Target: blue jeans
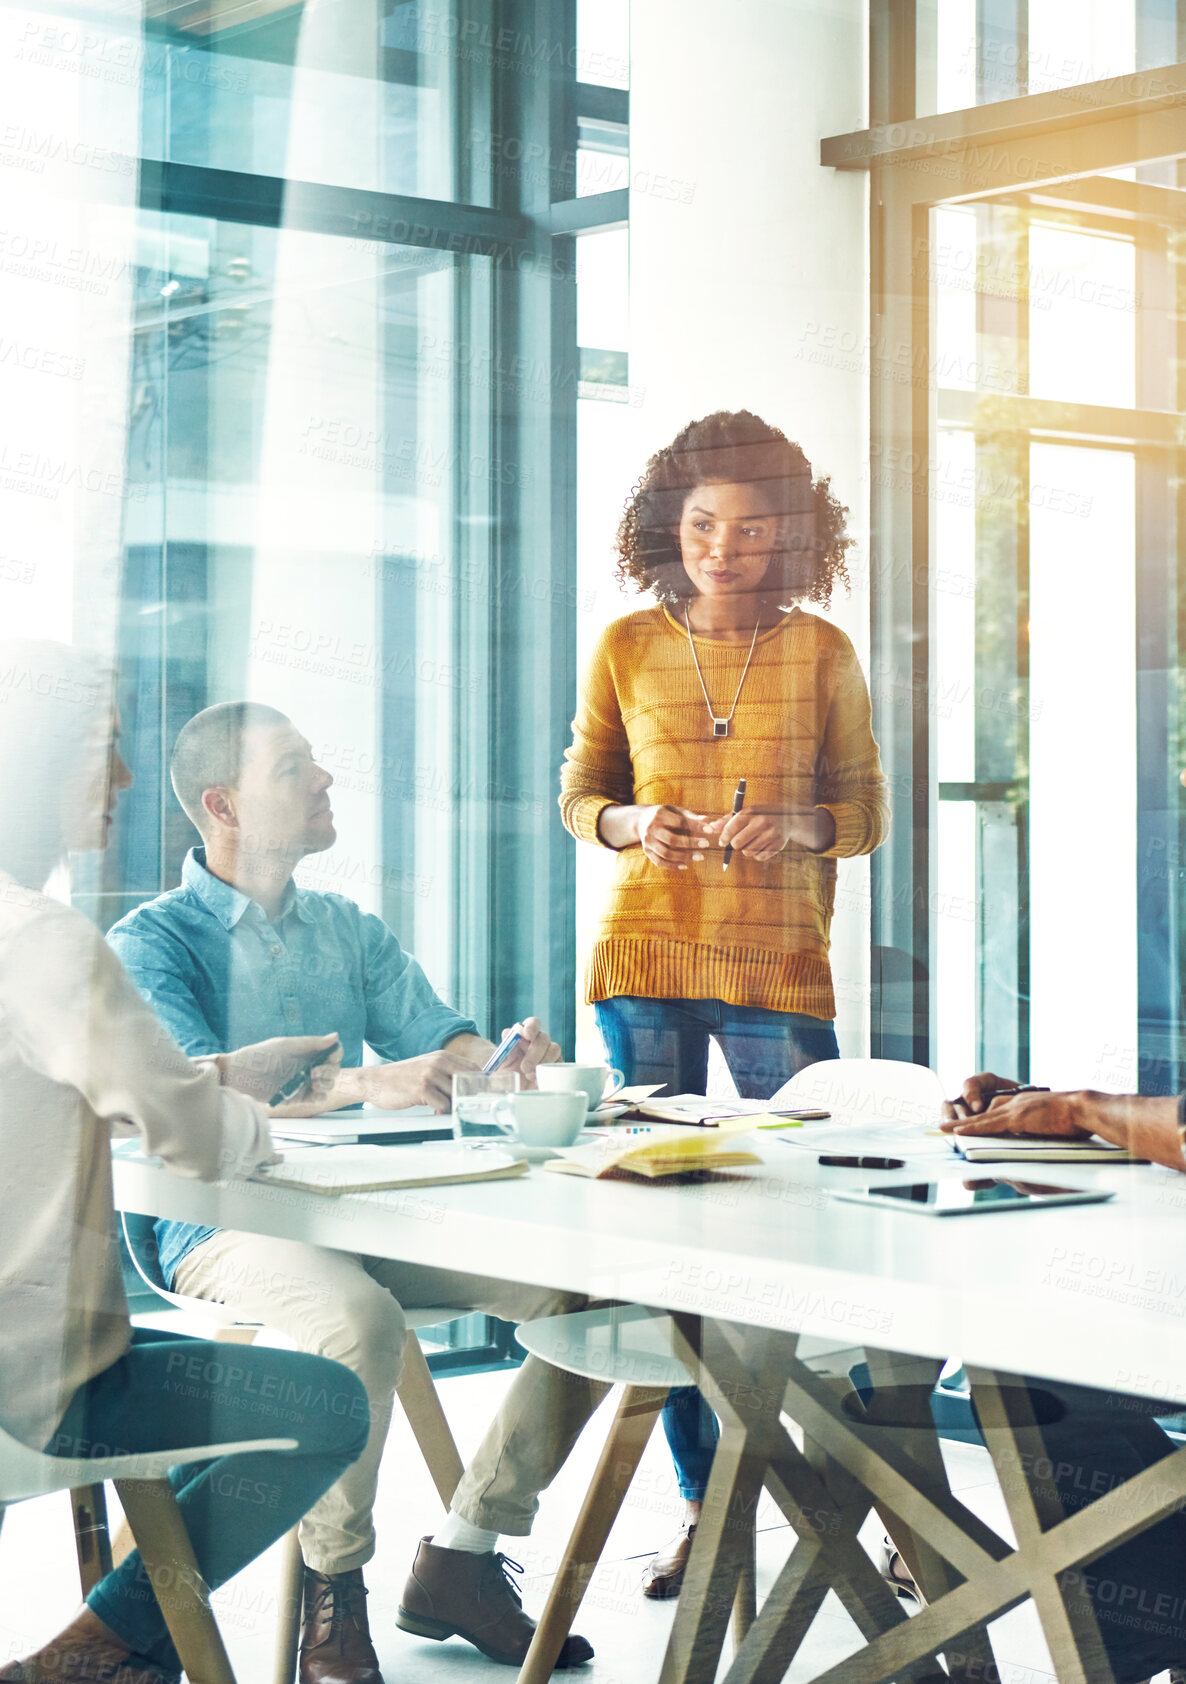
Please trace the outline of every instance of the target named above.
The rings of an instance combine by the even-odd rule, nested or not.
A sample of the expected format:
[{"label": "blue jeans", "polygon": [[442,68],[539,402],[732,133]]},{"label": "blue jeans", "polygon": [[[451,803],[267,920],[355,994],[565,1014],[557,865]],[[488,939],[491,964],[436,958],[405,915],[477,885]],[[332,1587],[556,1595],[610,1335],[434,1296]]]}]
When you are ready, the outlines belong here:
[{"label": "blue jeans", "polygon": [[[170,1476],[204,1584],[215,1590],[287,1531],[362,1452],[369,1433],[369,1407],[361,1381],[335,1361],[309,1354],[217,1343],[136,1328],[128,1353],[76,1392],[46,1450],[51,1455],[97,1458],[254,1438],[289,1437],[298,1441],[295,1450],[245,1453],[176,1468]],[[175,1678],[182,1668],[139,1556],[135,1550],[91,1591],[86,1601],[98,1618],[133,1650]]]},{"label": "blue jeans", "polygon": [[[622,1071],[627,1084],[664,1082],[672,1093],[703,1093],[706,1087],[710,1036],[716,1039],[741,1097],[767,1099],[799,1070],[815,1062],[839,1057],[833,1022],[802,1014],[735,1006],[719,1000],[672,1000],[620,995],[595,1004],[596,1019],[611,1064]],[[663,1426],[676,1469],[680,1492],[685,1500],[703,1501],[719,1432],[717,1420],[694,1387],[673,1388],[662,1413]]]}]

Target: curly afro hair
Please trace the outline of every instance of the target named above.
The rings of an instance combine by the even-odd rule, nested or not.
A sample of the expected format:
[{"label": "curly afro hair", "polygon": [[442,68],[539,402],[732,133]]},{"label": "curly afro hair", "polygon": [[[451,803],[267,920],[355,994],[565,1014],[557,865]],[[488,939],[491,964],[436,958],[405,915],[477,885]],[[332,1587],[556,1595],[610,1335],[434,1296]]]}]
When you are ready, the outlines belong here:
[{"label": "curly afro hair", "polygon": [[787,602],[806,600],[827,607],[836,583],[850,586],[845,554],[854,541],[845,530],[846,507],[832,494],[828,477],[812,480],[812,468],[800,446],[753,413],[719,411],[691,423],[650,459],[626,506],[616,535],[617,575],[621,583],[671,603],[697,594],[683,566],[677,531],[687,497],[699,484],[763,484],[763,497],[772,514],[795,517],[796,541],[775,554],[766,579],[784,585]]}]

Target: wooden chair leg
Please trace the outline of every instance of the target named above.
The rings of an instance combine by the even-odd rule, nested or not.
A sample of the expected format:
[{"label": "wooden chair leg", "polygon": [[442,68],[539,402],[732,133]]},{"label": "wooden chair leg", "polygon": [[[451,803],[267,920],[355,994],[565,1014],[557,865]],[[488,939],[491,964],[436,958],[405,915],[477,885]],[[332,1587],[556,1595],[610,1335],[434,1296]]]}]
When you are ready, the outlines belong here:
[{"label": "wooden chair leg", "polygon": [[656,1421],[667,1396],[667,1389],[626,1387],[587,1493],[516,1684],[547,1684],[562,1647]]},{"label": "wooden chair leg", "polygon": [[190,1684],[235,1684],[235,1678],[202,1581],[182,1516],[168,1480],[118,1480],[114,1482],[153,1590]]},{"label": "wooden chair leg", "polygon": [[70,1492],[81,1590],[84,1598],[112,1568],[112,1551],[109,1535],[105,1491],[103,1483],[72,1488]]},{"label": "wooden chair leg", "polygon": [[743,1561],[733,1606],[731,1627],[734,1653],[739,1650],[756,1617],[756,1503],[755,1511],[751,1522],[746,1554]]},{"label": "wooden chair leg", "polygon": [[297,1528],[293,1528],[283,1539],[279,1590],[277,1604],[277,1624],[274,1663],[274,1684],[293,1684],[296,1670],[302,1618],[303,1586],[303,1565]]},{"label": "wooden chair leg", "polygon": [[463,1471],[463,1464],[445,1415],[422,1348],[414,1331],[410,1330],[406,1336],[402,1376],[397,1390],[399,1398],[441,1501],[447,1511]]}]

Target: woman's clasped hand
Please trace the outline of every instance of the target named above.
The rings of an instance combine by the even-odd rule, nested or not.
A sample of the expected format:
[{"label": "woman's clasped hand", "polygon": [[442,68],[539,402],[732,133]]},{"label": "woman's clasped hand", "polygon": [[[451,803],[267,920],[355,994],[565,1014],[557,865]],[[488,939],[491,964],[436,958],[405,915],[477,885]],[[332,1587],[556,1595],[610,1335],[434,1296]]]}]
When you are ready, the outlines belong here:
[{"label": "woman's clasped hand", "polygon": [[763,864],[793,846],[817,853],[830,847],[835,837],[835,822],[826,808],[804,807],[785,809],[744,808],[740,813],[711,816],[676,807],[663,805],[637,808],[637,838],[647,859],[662,869],[687,869],[687,863],[704,861],[708,851],[731,847],[736,855],[743,855]]}]

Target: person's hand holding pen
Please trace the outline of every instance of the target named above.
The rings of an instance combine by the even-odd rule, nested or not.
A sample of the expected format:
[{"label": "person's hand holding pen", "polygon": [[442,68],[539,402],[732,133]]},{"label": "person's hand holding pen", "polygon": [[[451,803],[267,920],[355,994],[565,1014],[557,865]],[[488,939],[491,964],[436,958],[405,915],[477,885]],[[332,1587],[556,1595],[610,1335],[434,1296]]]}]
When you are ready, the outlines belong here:
[{"label": "person's hand holding pen", "polygon": [[983,1072],[964,1081],[959,1098],[944,1102],[943,1131],[960,1135],[1028,1135],[1083,1139],[1095,1134],[1111,1144],[1128,1148],[1138,1160],[1148,1160],[1181,1172],[1186,1171],[1186,1143],[1180,1135],[1177,1096],[1157,1097],[1083,1090],[1064,1092],[1036,1088]]},{"label": "person's hand holding pen", "polygon": [[702,863],[708,850],[732,845],[733,851],[763,862],[792,847],[819,854],[835,841],[835,821],[827,808],[808,806],[782,808],[748,807],[741,811],[714,817],[669,805],[612,805],[602,810],[598,820],[598,836],[611,848],[622,849],[637,843],[649,861],[664,870],[686,870],[688,862]]},{"label": "person's hand holding pen", "polygon": [[1047,1088],[1018,1083],[985,1071],[966,1080],[957,1099],[944,1102],[942,1128],[947,1133],[997,1136],[1010,1134],[1086,1138],[1096,1131],[1087,1118],[1088,1103],[1104,1096],[1074,1093],[1053,1093]]},{"label": "person's hand holding pen", "polygon": [[810,806],[776,808],[745,806],[741,811],[705,821],[702,830],[721,848],[731,846],[734,854],[741,854],[760,862],[768,861],[789,847],[816,853],[826,850],[835,841],[835,820],[826,808]]}]

